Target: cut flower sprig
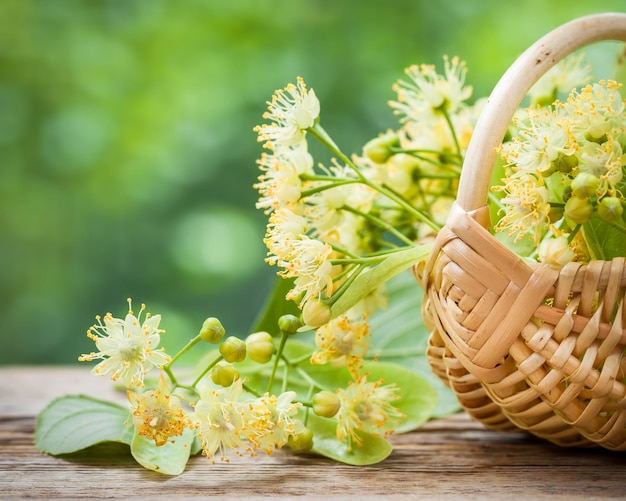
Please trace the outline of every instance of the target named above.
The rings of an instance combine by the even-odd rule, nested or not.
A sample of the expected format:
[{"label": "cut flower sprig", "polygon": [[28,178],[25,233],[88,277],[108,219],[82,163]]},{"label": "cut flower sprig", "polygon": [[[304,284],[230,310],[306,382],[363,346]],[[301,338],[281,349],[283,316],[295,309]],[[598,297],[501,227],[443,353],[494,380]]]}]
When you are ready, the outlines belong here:
[{"label": "cut flower sprig", "polygon": [[[274,93],[263,116],[267,122],[254,128],[264,150],[257,162],[261,172],[254,186],[259,194],[257,205],[268,217],[264,242],[267,248],[267,263],[278,268],[279,281],[263,313],[249,335],[228,335],[217,317],[208,317],[183,348],[171,357],[162,345],[161,315],[150,316],[143,305],[135,317],[131,301],[124,319],[106,313],[87,332],[97,349],[78,358],[84,362],[97,361],[91,372],[111,379],[126,388],[127,405],[118,405],[82,395],[62,397],[52,402],[37,418],[36,444],[50,454],[67,454],[108,440],[128,444],[133,457],[146,468],[167,474],[180,474],[194,453],[227,461],[234,455],[269,453],[284,447],[296,453],[315,453],[357,466],[384,460],[392,451],[389,435],[417,428],[433,415],[449,393],[433,387],[428,379],[404,367],[425,344],[428,333],[423,328],[410,337],[398,327],[404,316],[373,329],[374,319],[400,293],[385,283],[428,256],[431,242],[445,222],[456,195],[462,162],[484,101],[469,102],[473,90],[465,83],[466,67],[458,58],[445,58],[443,75],[432,65],[411,66],[393,87],[397,97],[389,103],[400,123],[365,143],[360,154],[346,155],[321,125],[321,106],[314,91],[301,78]],[[578,55],[555,66],[530,92],[531,107],[519,111],[501,148],[501,176],[489,196],[496,235],[527,259],[559,267],[571,261],[624,255],[624,156],[626,122],[620,84],[609,80],[590,84],[588,67]],[[326,162],[316,162],[308,150],[310,138],[325,146],[329,153]],[[189,368],[187,354],[201,350],[201,361]],[[404,312],[407,321],[415,316],[415,307]],[[458,409],[456,402],[446,412]],[[569,93],[562,102],[556,97]]]},{"label": "cut flower sprig", "polygon": [[[302,78],[273,94],[264,117],[270,121],[255,128],[259,140],[270,153],[264,153],[258,163],[262,172],[256,185],[260,195],[257,206],[269,215],[265,242],[268,249],[267,263],[280,267],[279,275],[295,282],[286,299],[296,301],[303,312],[303,320],[308,327],[319,327],[342,314],[355,318],[362,314],[369,315],[381,305],[371,298],[385,299],[379,290],[390,277],[426,256],[429,246],[419,246],[422,239],[438,232],[445,218],[445,212],[455,197],[461,160],[478,110],[465,102],[471,96],[471,88],[465,85],[465,66],[457,59],[445,58],[445,76],[437,76],[433,66],[411,67],[407,72],[412,81],[397,83],[398,101],[390,103],[399,115],[403,115],[401,129],[388,131],[365,144],[362,155],[350,157],[343,152],[321,125],[319,103],[313,90],[309,90]],[[333,156],[327,166],[315,163],[308,151],[308,137],[313,138],[326,147]]]}]

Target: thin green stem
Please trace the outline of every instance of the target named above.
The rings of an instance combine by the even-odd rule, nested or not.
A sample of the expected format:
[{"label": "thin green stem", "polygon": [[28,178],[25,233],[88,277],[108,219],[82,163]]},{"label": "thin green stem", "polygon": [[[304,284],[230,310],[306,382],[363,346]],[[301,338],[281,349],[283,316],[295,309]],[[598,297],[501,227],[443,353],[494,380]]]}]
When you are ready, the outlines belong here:
[{"label": "thin green stem", "polygon": [[267,392],[271,392],[274,382],[279,362],[282,356],[285,345],[288,338],[290,334],[286,332],[281,330],[281,337],[277,351],[275,357],[267,387]]},{"label": "thin green stem", "polygon": [[366,268],[366,264],[359,264],[349,277],[341,285],[332,295],[329,299],[327,303],[330,307],[337,301],[356,279],[362,271]]},{"label": "thin green stem", "polygon": [[179,386],[176,378],[173,373],[171,369],[172,365],[186,353],[196,344],[201,341],[201,336],[198,334],[195,338],[191,339],[167,364],[163,366],[163,369],[166,373],[170,379],[171,383],[176,386]]},{"label": "thin green stem", "polygon": [[362,173],[349,157],[343,153],[332,139],[319,123],[317,123],[311,128],[307,129],[307,131],[348,166],[357,174],[359,178],[364,180],[366,179]]},{"label": "thin green stem", "polygon": [[399,194],[387,186],[380,186],[366,178],[357,166],[343,153],[326,132],[319,124],[315,124],[312,128],[307,129],[308,132],[342,160],[342,161],[356,173],[362,183],[366,185],[390,199],[416,217],[419,221],[423,222],[436,231],[441,229],[424,214],[413,206]]},{"label": "thin green stem", "polygon": [[385,196],[406,210],[420,221],[426,224],[434,230],[438,232],[441,228],[424,214],[413,206],[394,190],[387,185],[383,185],[378,191]]},{"label": "thin green stem", "polygon": [[461,157],[461,149],[459,141],[449,113],[445,109],[441,109],[442,113],[448,125],[459,157]]},{"label": "thin green stem", "polygon": [[[303,198],[309,197],[315,194],[340,186],[351,184],[362,184],[362,179],[346,179],[338,180],[335,178],[330,177],[330,179],[334,179],[336,182],[330,182],[327,184],[318,186],[305,190],[300,193],[300,197]],[[301,179],[306,180],[308,176],[301,175]],[[309,176],[312,177],[316,177],[314,176]]]},{"label": "thin green stem", "polygon": [[194,381],[190,386],[195,387],[204,376],[214,367],[221,361],[223,360],[223,356],[219,355],[216,359],[211,362]]},{"label": "thin green stem", "polygon": [[372,222],[393,235],[401,241],[409,245],[414,243],[403,234],[387,222],[370,213],[366,213],[355,208],[348,206],[344,205],[340,209],[360,216]]},{"label": "thin green stem", "polygon": [[242,386],[244,390],[258,398],[262,396],[257,390],[251,387],[246,383],[243,383]]},{"label": "thin green stem", "polygon": [[577,224],[574,228],[569,235],[567,241],[569,245],[573,240],[582,227],[582,224]]}]

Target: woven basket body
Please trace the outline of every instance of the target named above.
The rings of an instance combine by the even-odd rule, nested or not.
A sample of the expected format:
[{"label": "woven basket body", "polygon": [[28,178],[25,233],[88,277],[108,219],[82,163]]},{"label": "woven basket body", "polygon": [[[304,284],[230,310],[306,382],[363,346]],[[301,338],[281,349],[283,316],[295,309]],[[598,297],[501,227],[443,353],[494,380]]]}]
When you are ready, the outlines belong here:
[{"label": "woven basket body", "polygon": [[433,371],[454,390],[461,404],[471,416],[491,427],[503,430],[522,429],[560,445],[575,446],[593,444],[616,450],[626,450],[626,313],[624,306],[626,286],[626,260],[596,261],[583,265],[572,262],[559,270],[543,265],[530,265],[497,241],[488,230],[491,226],[486,202],[491,170],[496,158],[495,149],[502,140],[511,117],[534,82],[559,60],[580,47],[601,40],[626,40],[626,14],[604,14],[575,20],[551,32],[526,51],[507,72],[493,91],[478,123],[466,155],[457,198],[446,224],[437,237],[428,261],[416,272],[424,287],[423,318],[431,333],[427,355]]}]

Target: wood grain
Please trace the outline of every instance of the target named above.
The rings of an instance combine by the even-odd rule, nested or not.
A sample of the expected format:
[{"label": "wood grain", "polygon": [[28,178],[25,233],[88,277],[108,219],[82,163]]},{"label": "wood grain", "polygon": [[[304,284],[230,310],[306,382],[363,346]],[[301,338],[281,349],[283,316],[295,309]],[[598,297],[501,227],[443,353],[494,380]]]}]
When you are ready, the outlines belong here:
[{"label": "wood grain", "polygon": [[7,499],[37,498],[42,499],[78,498],[189,499],[199,498],[244,499],[279,498],[370,499],[374,498],[423,499],[583,499],[620,498],[626,495],[626,455],[599,449],[562,449],[520,433],[504,433],[489,431],[463,414],[431,422],[418,431],[393,437],[394,453],[383,463],[368,467],[351,467],[313,456],[297,456],[285,450],[270,456],[234,458],[230,464],[213,464],[202,457],[192,458],[185,473],[177,477],[166,477],[146,470],[136,464],[129,454],[126,446],[115,444],[97,446],[83,452],[62,457],[52,457],[38,451],[33,444],[35,416],[50,400],[60,395],[82,393],[97,394],[102,398],[122,399],[105,378],[93,378],[84,367],[2,367],[0,371],[0,497]]}]

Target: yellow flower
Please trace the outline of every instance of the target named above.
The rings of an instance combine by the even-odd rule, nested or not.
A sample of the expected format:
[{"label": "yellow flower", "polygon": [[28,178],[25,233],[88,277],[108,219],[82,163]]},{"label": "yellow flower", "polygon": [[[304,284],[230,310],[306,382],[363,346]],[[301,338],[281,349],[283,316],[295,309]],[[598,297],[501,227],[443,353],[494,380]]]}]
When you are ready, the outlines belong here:
[{"label": "yellow flower", "polygon": [[410,82],[399,81],[394,88],[398,95],[398,102],[390,103],[398,112],[404,114],[408,120],[419,121],[424,119],[421,113],[435,113],[441,110],[455,112],[463,102],[471,96],[473,89],[469,86],[465,86],[466,65],[456,57],[451,59],[444,57],[444,76],[437,73],[434,65],[414,65],[406,69],[406,73],[410,78]]},{"label": "yellow flower", "polygon": [[382,380],[375,382],[368,382],[366,376],[362,376],[358,381],[351,382],[347,388],[338,390],[337,395],[340,401],[340,407],[337,417],[338,422],[337,433],[339,440],[346,441],[350,447],[353,443],[360,445],[362,440],[357,432],[362,431],[379,436],[386,436],[393,432],[395,425],[400,423],[405,416],[390,403],[399,398],[396,392],[398,388],[393,385],[384,385]]},{"label": "yellow flower", "polygon": [[171,437],[183,435],[184,429],[191,426],[191,422],[188,416],[181,406],[179,398],[171,394],[165,379],[161,373],[158,387],[154,390],[139,395],[135,392],[127,391],[127,395],[131,406],[132,418],[138,434],[155,441],[156,446],[163,446]]},{"label": "yellow flower", "polygon": [[504,205],[505,214],[495,227],[496,231],[508,230],[509,235],[516,241],[529,234],[537,246],[542,233],[549,224],[550,205],[548,199],[548,191],[535,176],[528,174],[521,175],[504,179],[505,185],[494,187],[494,191],[504,191],[507,195],[501,200]]},{"label": "yellow flower", "polygon": [[124,320],[113,317],[111,313],[106,313],[103,324],[100,317],[96,317],[98,323],[89,328],[87,332],[88,337],[93,340],[100,351],[81,355],[78,361],[91,361],[95,359],[103,360],[92,369],[92,373],[98,375],[110,374],[113,380],[120,379],[128,387],[135,386],[142,387],[145,374],[153,367],[160,367],[168,362],[170,358],[162,349],[156,350],[160,340],[160,333],[165,331],[158,328],[160,320],[160,315],[152,316],[148,313],[144,322],[140,323],[141,314],[145,309],[145,305],[142,306],[138,316],[134,316],[131,307],[131,303],[129,299],[129,311]]},{"label": "yellow flower", "polygon": [[255,128],[259,141],[266,141],[266,146],[272,148],[284,146],[288,147],[300,145],[305,139],[306,129],[312,127],[319,115],[320,109],[320,104],[313,90],[308,90],[302,78],[298,77],[296,85],[290,84],[283,89],[276,91],[268,105],[268,110],[263,117],[272,121],[273,123],[260,125]]},{"label": "yellow flower", "polygon": [[287,391],[278,396],[266,394],[249,404],[247,416],[246,439],[254,448],[262,450],[270,454],[277,448],[281,448],[287,443],[289,438],[303,432],[305,428],[301,421],[294,418],[302,404],[292,402],[296,395],[294,391]]},{"label": "yellow flower", "polygon": [[352,371],[359,367],[368,350],[371,333],[370,325],[366,321],[352,322],[346,315],[333,320],[317,329],[315,335],[315,342],[320,351],[314,352],[311,357],[311,363],[316,364],[330,363],[335,366],[347,366]]},{"label": "yellow flower", "polygon": [[202,386],[198,389],[200,396],[200,400],[194,404],[194,420],[197,430],[197,434],[204,454],[208,458],[212,458],[219,450],[220,458],[224,461],[228,461],[226,452],[229,448],[240,454],[239,450],[243,444],[242,436],[245,430],[244,405],[238,402],[242,392],[242,379],[237,379],[227,388],[216,390],[206,386]]},{"label": "yellow flower", "polygon": [[283,148],[271,155],[263,154],[258,162],[260,169],[264,172],[259,177],[259,182],[253,186],[261,195],[256,205],[257,209],[264,209],[267,213],[285,206],[289,206],[299,201],[302,187],[300,175],[312,171],[313,159],[309,153],[302,149],[289,149]]}]

